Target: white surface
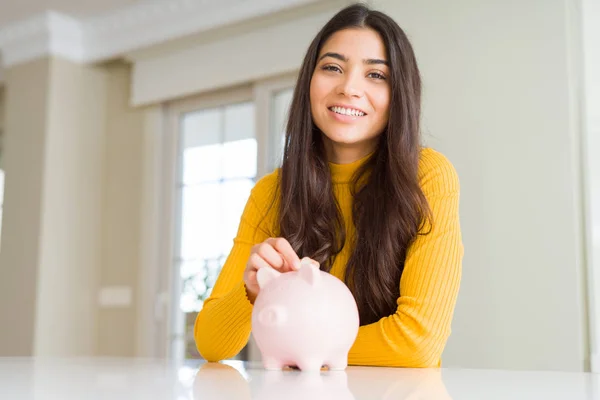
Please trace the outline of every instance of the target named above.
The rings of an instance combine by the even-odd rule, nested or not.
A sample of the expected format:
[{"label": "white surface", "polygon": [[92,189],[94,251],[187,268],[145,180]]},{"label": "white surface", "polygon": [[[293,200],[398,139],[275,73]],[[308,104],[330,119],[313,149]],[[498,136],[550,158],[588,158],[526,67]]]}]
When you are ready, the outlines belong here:
[{"label": "white surface", "polygon": [[129,307],[132,302],[132,288],[128,286],[112,286],[110,287],[104,287],[100,289],[98,299],[99,306],[104,308],[109,307]]},{"label": "white surface", "polygon": [[391,399],[466,400],[472,399],[501,400],[538,399],[551,400],[556,399],[583,400],[598,398],[597,388],[600,380],[600,375],[581,373],[496,371],[491,370],[415,369],[359,367],[349,367],[344,371],[309,373],[294,371],[265,371],[258,365],[232,361],[222,364],[208,364],[181,366],[163,361],[135,359],[0,359],[0,399],[69,400],[81,399],[142,400],[210,400],[225,399],[246,400],[289,399],[366,400]]}]

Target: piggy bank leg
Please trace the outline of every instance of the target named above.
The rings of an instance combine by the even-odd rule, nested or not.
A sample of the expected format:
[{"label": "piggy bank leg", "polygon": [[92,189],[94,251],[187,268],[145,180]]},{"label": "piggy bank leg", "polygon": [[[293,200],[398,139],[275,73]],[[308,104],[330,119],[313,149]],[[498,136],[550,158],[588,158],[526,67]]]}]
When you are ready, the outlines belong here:
[{"label": "piggy bank leg", "polygon": [[345,355],[340,357],[332,358],[330,362],[327,363],[329,370],[344,370],[347,366],[347,356]]},{"label": "piggy bank leg", "polygon": [[298,360],[297,364],[298,368],[302,371],[311,372],[320,372],[322,365],[323,367],[323,363],[321,359],[300,359],[302,360]]},{"label": "piggy bank leg", "polygon": [[263,356],[263,365],[266,370],[282,370],[285,364],[280,360],[269,356],[265,356],[264,358]]}]

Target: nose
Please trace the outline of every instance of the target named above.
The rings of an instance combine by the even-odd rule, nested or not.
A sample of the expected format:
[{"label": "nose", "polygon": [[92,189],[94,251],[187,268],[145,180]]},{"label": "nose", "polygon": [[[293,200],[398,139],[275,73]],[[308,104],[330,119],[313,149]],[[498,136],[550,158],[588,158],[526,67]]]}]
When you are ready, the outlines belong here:
[{"label": "nose", "polygon": [[359,98],[363,96],[364,92],[361,86],[360,77],[355,74],[346,74],[340,84],[338,88],[338,94],[344,95],[348,97],[355,97]]}]

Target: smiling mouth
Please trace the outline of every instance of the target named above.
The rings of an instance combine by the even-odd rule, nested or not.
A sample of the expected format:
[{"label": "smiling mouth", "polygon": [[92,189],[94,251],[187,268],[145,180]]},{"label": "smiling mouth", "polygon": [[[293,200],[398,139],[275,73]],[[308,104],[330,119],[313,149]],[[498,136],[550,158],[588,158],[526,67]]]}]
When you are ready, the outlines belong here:
[{"label": "smiling mouth", "polygon": [[328,109],[338,114],[343,115],[349,116],[360,117],[367,115],[367,114],[361,111],[354,109],[335,106],[331,107],[328,108]]}]

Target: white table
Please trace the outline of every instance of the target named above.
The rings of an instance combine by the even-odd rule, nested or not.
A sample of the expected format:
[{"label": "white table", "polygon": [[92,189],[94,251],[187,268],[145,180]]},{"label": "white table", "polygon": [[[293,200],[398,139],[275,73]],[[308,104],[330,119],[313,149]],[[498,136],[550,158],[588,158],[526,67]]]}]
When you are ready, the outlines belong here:
[{"label": "white table", "polygon": [[131,359],[38,359],[0,358],[0,399],[37,400],[109,399],[114,400],[192,400],[228,399],[243,400],[290,399],[327,400],[426,399],[478,399],[542,399],[546,400],[559,399],[579,400],[600,399],[600,375],[581,373],[497,371],[489,370],[462,370],[458,369],[424,370],[388,368],[349,367],[344,371],[323,371],[319,373],[304,373],[297,371],[265,371],[257,364],[232,361],[219,364],[180,365],[166,361]]}]

